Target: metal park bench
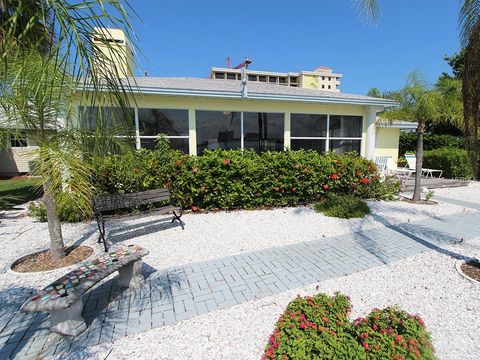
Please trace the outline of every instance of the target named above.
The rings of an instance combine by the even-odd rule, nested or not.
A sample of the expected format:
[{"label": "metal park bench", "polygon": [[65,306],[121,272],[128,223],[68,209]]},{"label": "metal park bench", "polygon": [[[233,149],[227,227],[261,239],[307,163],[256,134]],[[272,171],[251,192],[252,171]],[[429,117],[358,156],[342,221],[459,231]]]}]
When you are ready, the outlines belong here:
[{"label": "metal park bench", "polygon": [[152,205],[171,201],[170,193],[168,189],[156,189],[147,191],[125,194],[117,195],[97,196],[93,198],[93,210],[100,234],[98,242],[103,242],[105,251],[108,251],[105,235],[105,222],[108,218],[109,222],[121,221],[125,218],[137,218],[145,216],[147,214],[163,214],[173,212],[173,217],[171,222],[178,221],[184,230],[184,224],[181,218],[183,211],[182,205],[175,206],[170,204],[152,209],[122,215],[112,214],[115,210],[131,209],[141,205]]},{"label": "metal park bench", "polygon": [[142,257],[148,255],[149,251],[136,245],[129,245],[120,247],[92,261],[88,261],[81,266],[55,281],[35,295],[29,298],[19,309],[23,312],[32,312],[47,311],[50,315],[50,331],[75,337],[86,329],[86,323],[81,315],[82,309],[82,296],[96,284],[117,270],[119,274],[117,281],[119,286],[133,288],[138,288],[143,284],[144,279],[141,273],[143,263]]}]

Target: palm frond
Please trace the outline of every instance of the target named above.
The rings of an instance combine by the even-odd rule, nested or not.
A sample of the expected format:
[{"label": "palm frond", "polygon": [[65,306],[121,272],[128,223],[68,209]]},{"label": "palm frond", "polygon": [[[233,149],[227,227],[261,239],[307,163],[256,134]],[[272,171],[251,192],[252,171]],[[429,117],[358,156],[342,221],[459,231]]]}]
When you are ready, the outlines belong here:
[{"label": "palm frond", "polygon": [[379,19],[381,14],[378,0],[354,0],[354,4],[363,21],[368,23],[375,24],[377,23]]},{"label": "palm frond", "polygon": [[480,0],[464,0],[461,8],[459,13],[458,24],[460,32],[460,38],[462,47],[466,47],[470,43],[472,36],[473,36],[480,31],[478,25],[480,22]]}]

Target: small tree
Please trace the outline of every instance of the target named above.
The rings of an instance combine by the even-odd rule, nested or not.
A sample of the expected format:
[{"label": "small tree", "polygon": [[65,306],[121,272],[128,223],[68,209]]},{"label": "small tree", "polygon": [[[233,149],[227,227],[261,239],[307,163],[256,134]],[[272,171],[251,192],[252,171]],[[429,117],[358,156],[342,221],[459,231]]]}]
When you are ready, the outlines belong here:
[{"label": "small tree", "polygon": [[[129,107],[130,84],[120,79],[125,76],[115,62],[103,56],[91,42],[91,38],[96,28],[113,27],[122,28],[129,38],[131,28],[126,10],[130,8],[126,0],[81,0],[74,2],[67,0],[34,0],[30,1],[6,0],[0,2],[0,105],[3,113],[2,132],[6,137],[17,136],[18,132],[26,130],[39,146],[36,161],[36,174],[42,178],[52,254],[56,260],[66,256],[58,213],[59,205],[69,202],[80,212],[89,212],[92,187],[90,183],[91,175],[89,163],[91,156],[101,154],[104,148],[119,148],[110,144],[109,139],[120,145],[123,141],[117,137],[110,137],[103,131],[83,131],[72,121],[71,112],[73,94],[80,86],[89,85],[89,95],[80,99],[83,106],[100,106],[104,104],[120,108],[127,115]],[[117,53],[119,48],[105,40],[103,45],[107,46],[110,53]],[[95,122],[95,128],[106,129],[100,117]],[[115,128],[124,128],[123,124],[114,128],[111,135],[115,135]],[[99,133],[102,140],[97,142]]]},{"label": "small tree", "polygon": [[415,183],[412,201],[421,201],[421,173],[423,158],[423,138],[425,130],[425,125],[427,120],[434,121],[441,121],[446,117],[443,111],[445,108],[445,100],[441,93],[437,90],[429,87],[426,84],[417,73],[411,73],[408,77],[405,87],[398,92],[398,99],[400,103],[400,107],[395,109],[391,109],[382,114],[381,117],[390,120],[397,120],[399,119],[414,122],[418,122],[417,131],[418,138],[417,140],[416,163]]}]

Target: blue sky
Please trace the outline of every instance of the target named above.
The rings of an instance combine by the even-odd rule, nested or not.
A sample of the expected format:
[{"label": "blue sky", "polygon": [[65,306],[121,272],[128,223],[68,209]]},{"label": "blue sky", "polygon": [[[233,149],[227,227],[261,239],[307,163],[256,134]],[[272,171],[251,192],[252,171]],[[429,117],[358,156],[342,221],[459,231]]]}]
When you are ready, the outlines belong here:
[{"label": "blue sky", "polygon": [[372,26],[362,22],[354,7],[354,0],[130,0],[130,4],[135,8],[142,20],[134,23],[136,33],[139,39],[138,45],[142,53],[139,58],[139,75],[145,68],[150,76],[178,76],[207,77],[211,66],[225,66],[225,57],[230,56],[234,65],[240,63],[247,54],[253,59],[252,70],[286,71],[314,70],[319,65],[330,66],[334,71],[344,74],[340,88],[344,92],[364,94],[372,87],[378,87],[383,91],[401,88],[409,71],[419,70],[430,82],[434,82],[440,73],[450,69],[442,57],[459,50],[457,19],[460,0],[380,0],[382,15],[377,25]]}]

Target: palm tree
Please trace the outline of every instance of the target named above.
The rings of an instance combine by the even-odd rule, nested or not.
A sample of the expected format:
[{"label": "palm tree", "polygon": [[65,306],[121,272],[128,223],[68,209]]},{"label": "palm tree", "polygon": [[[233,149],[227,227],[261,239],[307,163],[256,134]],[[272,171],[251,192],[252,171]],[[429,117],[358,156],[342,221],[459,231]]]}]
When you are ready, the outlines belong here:
[{"label": "palm tree", "polygon": [[[74,123],[71,116],[72,99],[78,87],[89,86],[89,95],[79,100],[85,106],[100,106],[105,103],[121,109],[127,114],[130,83],[120,80],[125,76],[113,62],[105,66],[96,66],[111,60],[104,58],[95,58],[99,53],[91,42],[91,37],[96,28],[104,28],[108,25],[123,30],[131,42],[130,17],[125,9],[131,9],[125,0],[80,0],[73,3],[67,0],[0,0],[0,52],[2,56],[0,67],[0,104],[4,114],[3,125],[8,127],[2,131],[7,137],[16,135],[19,129],[29,131],[39,146],[36,162],[36,171],[42,179],[50,238],[50,249],[55,260],[64,257],[65,252],[58,213],[58,207],[69,201],[81,212],[89,212],[91,192],[89,160],[91,156],[101,153],[105,145],[110,145],[103,133],[101,141],[96,141],[96,136],[101,132],[93,130],[87,134]],[[115,53],[118,49],[105,40],[108,51]],[[105,128],[101,118],[96,121],[96,127]],[[112,136],[113,141],[120,139]]]},{"label": "palm tree", "polygon": [[439,122],[449,117],[445,115],[445,110],[448,106],[445,103],[445,97],[437,89],[428,87],[419,74],[414,72],[408,76],[405,87],[397,93],[397,99],[400,103],[399,108],[389,109],[380,116],[388,120],[397,120],[399,119],[414,122],[418,122],[417,131],[418,137],[417,141],[416,160],[415,187],[412,201],[421,201],[421,171],[423,163],[423,139],[426,121]]},{"label": "palm tree", "polygon": [[[478,133],[480,124],[480,0],[464,0],[458,18],[461,44],[464,49],[464,67],[462,80],[463,113],[464,131],[468,154],[469,152],[474,178],[479,179],[479,168],[480,150]],[[359,7],[361,12],[366,18],[375,22],[378,18],[379,12],[378,0],[355,0]]]}]

